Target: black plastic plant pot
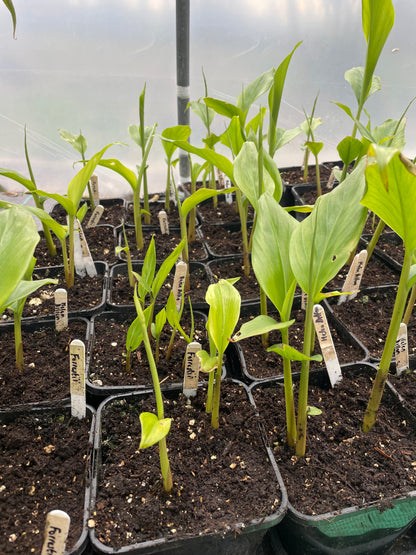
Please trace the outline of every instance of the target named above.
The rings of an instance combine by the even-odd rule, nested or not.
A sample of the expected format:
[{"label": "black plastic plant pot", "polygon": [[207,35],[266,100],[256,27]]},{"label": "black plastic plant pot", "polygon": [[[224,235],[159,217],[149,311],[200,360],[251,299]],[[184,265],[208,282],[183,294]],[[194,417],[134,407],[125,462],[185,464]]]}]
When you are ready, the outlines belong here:
[{"label": "black plastic plant pot", "polygon": [[[200,391],[183,412],[187,399],[173,390],[165,395],[165,416],[174,418],[167,440],[174,487],[170,494],[163,493],[160,488],[158,447],[154,446],[139,452],[140,432],[139,414],[154,406],[153,395],[136,393],[108,398],[97,410],[97,433],[95,446],[95,470],[92,485],[92,515],[96,528],[90,528],[90,537],[94,553],[137,555],[141,554],[162,553],[168,555],[252,555],[260,552],[263,538],[267,531],[281,521],[285,514],[287,497],[280,475],[270,450],[266,445],[244,385],[236,381],[228,381],[222,385],[222,403],[229,403],[237,420],[232,423],[230,416],[221,419],[220,427],[216,430],[211,429],[210,417],[204,410],[206,392]],[[257,502],[247,503],[242,516],[233,517],[236,499],[246,499],[247,491],[252,488]],[[122,478],[128,497],[119,492],[112,477],[120,472],[119,456],[123,461]],[[203,514],[220,513],[223,525],[216,525],[216,515],[209,517],[210,523],[200,529]],[[151,526],[157,521],[157,538],[149,538],[149,517]],[[116,541],[112,534],[120,525],[123,529],[120,534],[127,539]],[[215,509],[211,507],[206,490],[207,482],[214,499]],[[152,465],[152,470],[142,473],[137,464]],[[242,478],[233,474],[244,460]],[[135,453],[131,456],[125,454],[124,450],[130,443]],[[252,457],[253,452],[259,455],[254,473]],[[188,511],[186,501],[195,498],[195,503]],[[244,476],[252,476],[253,480],[243,480]],[[224,474],[231,475],[224,483]],[[219,448],[223,436],[226,442]],[[112,521],[111,530],[105,524]],[[112,434],[117,429],[117,438]],[[211,438],[207,446],[205,439]],[[236,423],[239,419],[242,427]]]},{"label": "black plastic plant pot", "polygon": [[[94,406],[111,395],[152,388],[152,379],[143,345],[136,351],[132,353],[132,367],[130,372],[126,372],[126,338],[129,327],[137,315],[135,311],[130,310],[123,312],[104,312],[93,317],[91,321],[91,332],[88,344],[88,359],[86,367],[87,389]],[[177,331],[172,358],[168,361],[164,355],[166,348],[171,336],[171,328],[167,323],[161,339],[161,350],[160,359],[157,365],[161,386],[164,391],[171,389],[180,389],[183,384],[183,361],[185,354],[186,344]],[[209,350],[205,327],[207,318],[204,313],[194,311],[194,341],[200,342],[203,349]],[[187,321],[184,314],[181,320],[185,333],[190,330],[190,316]],[[226,355],[222,376],[224,379],[231,363]],[[207,381],[208,375],[200,372],[200,384]]]},{"label": "black plastic plant pot", "polygon": [[[215,283],[220,279],[239,278],[235,285],[241,296],[241,301],[242,305],[254,302],[259,302],[260,288],[252,268],[250,268],[250,273],[247,277],[244,272],[244,261],[242,253],[212,260],[207,263],[207,270],[209,277],[211,283]],[[250,261],[251,264],[251,256]]]},{"label": "black plastic plant pot", "polygon": [[[241,229],[241,223],[235,224],[225,224],[220,226],[209,224],[202,224],[200,228],[207,252],[210,259],[227,258],[243,253],[243,245]],[[249,236],[252,227],[249,222],[247,231]]]},{"label": "black plastic plant pot", "polygon": [[[162,262],[167,256],[171,254],[176,247],[181,241],[181,233],[179,227],[169,227],[169,234],[162,234],[160,228],[152,230],[144,230],[143,234],[144,246],[143,250],[139,251],[136,248],[136,242],[134,225],[125,226],[125,230],[130,249],[130,253],[132,260],[143,260],[145,256],[152,237],[153,236],[155,240],[155,246],[157,261]],[[195,241],[188,243],[189,261],[207,262],[208,258],[208,254],[199,226],[195,230]],[[122,228],[118,228],[117,233],[117,244],[120,246],[125,246],[124,234]],[[126,261],[126,254],[122,250],[119,255],[120,261]]]},{"label": "black plastic plant pot", "polygon": [[2,395],[0,399],[0,409],[21,409],[33,406],[42,406],[49,403],[68,401],[70,393],[70,373],[69,344],[72,340],[77,339],[84,341],[86,346],[89,338],[89,320],[79,317],[68,317],[68,328],[60,332],[55,331],[55,319],[43,319],[37,322],[33,321],[22,321],[22,337],[24,360],[24,366],[22,372],[15,369],[15,354],[14,323],[0,325],[0,350],[4,357],[2,364],[1,379]]},{"label": "black plastic plant pot", "polygon": [[[81,277],[75,274],[74,281],[74,286],[68,290],[68,316],[90,317],[94,314],[104,310],[107,294],[108,266],[104,261],[94,262],[97,273],[96,277]],[[64,266],[54,266],[35,269],[33,275],[33,280],[48,278],[59,279],[58,285],[51,284],[41,288],[27,298],[23,312],[23,321],[35,321],[53,317],[55,312],[54,301],[54,293],[57,288],[62,288],[67,289],[65,281],[64,270]],[[2,319],[1,324],[14,320],[11,312],[6,319]],[[87,290],[89,294],[85,297]]]},{"label": "black plastic plant pot", "polygon": [[[127,263],[119,263],[111,268],[109,276],[107,300],[107,306],[110,310],[119,311],[124,311],[130,308],[134,308],[133,289],[129,284]],[[191,261],[189,265],[190,291],[185,291],[185,310],[189,309],[188,294],[191,300],[193,310],[204,310],[208,309],[208,305],[205,300],[206,291],[211,282],[209,272],[205,263],[199,262],[195,262]],[[160,291],[157,298],[157,306],[160,307],[166,303],[171,289],[172,289],[175,269],[174,267]],[[142,274],[143,262],[139,261],[133,261],[132,266],[134,272]]]},{"label": "black plastic plant pot", "polygon": [[[240,341],[238,344],[242,351],[241,369],[243,382],[249,384],[276,376],[281,376],[283,372],[282,358],[274,352],[268,352],[262,342],[260,336]],[[354,362],[368,361],[369,353],[363,343],[341,322],[328,310],[326,310],[328,324],[341,367]],[[295,321],[289,329],[289,339],[293,347],[302,351],[304,320],[301,308],[301,296],[296,296],[294,300],[293,309],[291,316]],[[260,302],[242,306],[241,313],[241,323],[257,316],[261,313]],[[281,343],[280,331],[274,331],[269,334],[268,341],[269,345]],[[280,322],[280,318],[275,308],[269,303],[268,314]],[[318,370],[324,366],[325,362],[311,362],[311,370]],[[292,363],[292,372],[296,375],[300,370],[300,363]],[[316,340],[314,354],[322,354],[318,343]]]},{"label": "black plastic plant pot", "polygon": [[[395,232],[386,232],[381,235],[376,244],[374,251],[374,253],[382,259],[393,268],[401,272],[404,256],[404,250],[403,241]],[[363,235],[362,238],[367,247],[372,237],[371,235]]]},{"label": "black plastic plant pot", "polygon": [[4,507],[0,517],[0,541],[2,553],[12,553],[25,555],[31,552],[41,553],[46,516],[49,511],[57,509],[65,511],[71,518],[70,530],[66,544],[65,555],[82,555],[89,545],[88,524],[90,507],[92,470],[92,451],[95,429],[95,410],[88,406],[85,420],[72,419],[70,405],[38,407],[28,410],[0,412],[2,457],[2,483],[1,502]]},{"label": "black plastic plant pot", "polygon": [[[272,426],[276,428],[277,416],[269,418],[266,411],[271,399],[282,399],[273,403],[273,409],[277,414],[284,410],[282,380],[277,379],[253,385],[250,389],[264,425],[268,439],[276,445],[274,453],[288,492],[288,512],[280,525],[271,531],[272,540],[281,541],[287,552],[299,555],[362,555],[386,553],[392,545],[416,520],[416,493],[410,469],[402,456],[396,462],[395,447],[386,444],[391,438],[398,442],[396,446],[403,440],[403,429],[408,440],[412,442],[416,425],[414,417],[405,409],[389,386],[386,387],[375,428],[367,434],[361,433],[361,424],[367,402],[366,392],[370,390],[377,369],[367,362],[343,368],[343,381],[350,379],[343,387],[339,400],[337,388],[330,390],[328,377],[324,371],[310,374],[308,403],[322,410],[322,414],[308,417],[307,448],[305,458],[290,458],[290,450],[285,454],[281,443],[285,430],[277,438]],[[386,491],[386,485],[390,483],[390,477],[397,472],[400,464],[407,473],[408,492],[401,484],[399,493],[392,496]],[[330,489],[338,506],[323,512],[312,510],[312,506],[326,506],[325,492]],[[369,500],[369,483],[379,483],[380,493],[374,493],[376,500]],[[334,420],[333,406],[336,402],[345,413],[339,420]],[[346,467],[352,467],[355,458],[364,467],[360,471],[355,468],[348,478]],[[306,500],[311,508],[307,514],[296,506],[301,499]],[[304,485],[294,499],[292,484],[296,481]],[[362,453],[354,447],[363,441],[367,441],[365,450],[369,452]],[[319,442],[327,454],[323,457],[314,451]],[[354,404],[359,409],[357,417],[347,410]],[[347,502],[344,508],[339,506],[341,499],[357,501]],[[395,436],[393,426],[400,427]],[[319,495],[319,501],[308,501]],[[310,481],[304,476],[310,471]],[[372,477],[368,479],[367,470]]]}]

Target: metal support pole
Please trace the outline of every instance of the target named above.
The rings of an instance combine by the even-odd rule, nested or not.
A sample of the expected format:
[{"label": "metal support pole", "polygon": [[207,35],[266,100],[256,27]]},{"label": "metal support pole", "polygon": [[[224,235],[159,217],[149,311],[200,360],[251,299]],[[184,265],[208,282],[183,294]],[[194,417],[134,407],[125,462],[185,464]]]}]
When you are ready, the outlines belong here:
[{"label": "metal support pole", "polygon": [[[189,40],[190,18],[190,0],[176,0],[176,50],[177,72],[177,95],[178,125],[190,125],[190,112],[186,109],[190,98],[189,73]],[[190,170],[189,161],[187,153],[180,151],[179,158],[179,165],[180,183],[185,183],[190,182]]]}]

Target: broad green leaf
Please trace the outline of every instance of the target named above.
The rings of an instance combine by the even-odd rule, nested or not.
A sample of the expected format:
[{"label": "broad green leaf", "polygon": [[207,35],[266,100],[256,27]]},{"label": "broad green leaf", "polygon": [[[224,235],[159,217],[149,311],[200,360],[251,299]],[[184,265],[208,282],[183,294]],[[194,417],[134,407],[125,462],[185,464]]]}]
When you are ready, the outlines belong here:
[{"label": "broad green leaf", "polygon": [[152,286],[152,292],[154,299],[158,296],[159,291],[184,248],[185,241],[184,238],[168,257],[167,256],[161,265],[153,281]]},{"label": "broad green leaf", "polygon": [[234,116],[231,120],[228,127],[221,137],[222,137],[222,141],[225,146],[229,147],[233,153],[234,157],[238,155],[245,141],[241,128],[241,122],[239,116]]},{"label": "broad green leaf", "polygon": [[406,142],[405,139],[405,133],[406,119],[402,119],[400,122],[397,120],[388,119],[378,126],[373,129],[372,134],[376,143],[386,146],[392,147],[398,150],[403,150]]},{"label": "broad green leaf", "polygon": [[220,194],[233,192],[237,188],[232,187],[227,189],[220,189],[216,190],[203,188],[198,190],[183,201],[181,210],[183,218],[186,218],[187,214],[195,207],[200,203],[209,198],[211,198]]},{"label": "broad green leaf", "polygon": [[[189,137],[191,133],[191,128],[187,125],[178,125],[173,127],[167,128],[161,133],[162,139],[162,145],[168,158],[171,159],[177,147],[173,141],[186,141]],[[165,137],[168,141],[163,140]]]},{"label": "broad green leaf", "polygon": [[[350,84],[359,105],[361,97],[364,75],[364,67],[353,67],[345,72],[344,76],[346,81]],[[370,89],[365,99],[366,100],[373,94],[379,90],[381,90],[381,79],[377,76],[373,75],[371,84]]]},{"label": "broad green leaf", "polygon": [[371,86],[372,78],[377,63],[389,34],[394,24],[394,8],[391,0],[362,0],[362,20],[363,30],[367,43],[367,52],[363,82],[363,89],[360,104],[363,104],[368,95]]},{"label": "broad green leaf", "polygon": [[296,279],[300,286],[314,302],[321,290],[338,272],[355,249],[365,222],[367,212],[360,203],[365,189],[364,169],[366,160],[362,160],[352,173],[348,175],[344,182],[328,193],[319,197],[310,216],[302,221],[294,231],[290,243],[290,263]]},{"label": "broad green leaf", "polygon": [[199,148],[189,144],[187,141],[179,141],[175,140],[174,142],[176,146],[185,151],[198,156],[207,161],[214,166],[221,170],[229,178],[232,183],[234,182],[233,169],[233,164],[229,159],[222,155],[208,148]]},{"label": "broad green leaf", "polygon": [[231,119],[235,116],[240,117],[241,121],[244,122],[245,116],[244,112],[238,107],[232,104],[218,99],[208,97],[203,99],[207,107],[211,108],[214,112],[229,118]]},{"label": "broad green leaf", "polygon": [[155,322],[154,324],[156,337],[160,335],[166,323],[166,309],[162,308],[157,314],[155,318]]},{"label": "broad green leaf", "polygon": [[300,127],[293,128],[288,130],[278,127],[275,134],[275,142],[273,146],[273,152],[275,152],[290,142],[299,135],[302,131]]},{"label": "broad green leaf", "polygon": [[273,330],[286,329],[296,321],[292,320],[284,322],[278,322],[269,316],[265,315],[260,315],[243,324],[238,332],[232,337],[232,341],[235,342],[251,337],[268,333]]},{"label": "broad green leaf", "polygon": [[209,108],[207,104],[200,100],[196,101],[192,101],[188,103],[191,109],[202,121],[206,129],[210,127],[213,121],[215,116],[215,112],[213,109]]},{"label": "broad green leaf", "polygon": [[323,147],[324,146],[322,142],[312,141],[306,141],[305,144],[308,147],[312,154],[316,157],[322,149]]},{"label": "broad green leaf", "polygon": [[268,176],[270,176],[274,184],[274,189],[273,196],[277,202],[280,202],[283,192],[283,185],[280,173],[276,163],[266,150],[263,150],[263,165],[267,172]]},{"label": "broad green leaf", "polygon": [[299,226],[299,222],[287,213],[269,193],[265,193],[259,198],[256,226],[253,233],[252,262],[254,272],[261,287],[279,312],[282,319],[289,315],[282,316],[282,312],[287,292],[296,281],[290,265],[289,252],[290,239],[295,229]]},{"label": "broad green leaf", "polygon": [[13,170],[5,168],[0,168],[0,175],[6,177],[15,181],[22,185],[31,192],[36,190],[36,186],[34,182],[29,179],[25,178],[24,176],[17,172]]},{"label": "broad green leaf", "polygon": [[155,241],[152,235],[151,241],[147,250],[144,260],[142,268],[141,279],[138,286],[138,295],[140,299],[144,299],[146,293],[150,291],[152,286],[152,283],[154,279],[156,267],[156,256]]},{"label": "broad green leaf", "polygon": [[240,313],[241,299],[240,295],[236,288],[227,281],[222,279],[216,283],[209,286],[206,293],[206,300],[210,307],[207,324],[207,330],[221,356],[225,351],[239,318]]},{"label": "broad green leaf", "polygon": [[0,314],[3,310],[3,306],[22,279],[32,259],[34,250],[40,238],[38,233],[32,216],[20,210],[13,209],[0,211]]},{"label": "broad green leaf", "polygon": [[79,222],[82,223],[83,220],[88,210],[88,205],[89,204],[85,203],[81,205],[81,206],[78,210],[76,216]]},{"label": "broad green leaf", "polygon": [[169,294],[168,299],[166,303],[166,316],[169,323],[173,329],[177,330],[180,326],[180,314],[176,306],[176,301],[172,289]]},{"label": "broad green leaf", "polygon": [[137,175],[133,171],[128,168],[117,159],[103,159],[97,164],[101,166],[107,168],[117,173],[121,176],[128,182],[134,192],[137,186]]},{"label": "broad green leaf", "polygon": [[59,133],[61,138],[67,142],[69,142],[74,148],[76,150],[84,157],[87,149],[87,142],[85,138],[81,133],[78,135],[73,134],[68,131],[63,129],[59,129]]},{"label": "broad green leaf", "polygon": [[[206,170],[208,167],[208,162],[204,162],[203,164],[200,164],[196,162],[192,162],[190,155],[189,156],[190,160],[191,172],[191,180],[194,184],[201,172]],[[182,208],[183,210],[183,205]]]},{"label": "broad green leaf", "polygon": [[144,141],[142,141],[140,129],[139,125],[131,124],[128,128],[128,132],[131,139],[140,147],[145,146],[151,135],[153,131],[153,126],[144,126]]},{"label": "broad green leaf", "polygon": [[152,307],[148,306],[143,312],[145,319],[146,324],[146,328],[143,329],[140,316],[137,316],[133,321],[129,327],[126,337],[126,349],[131,352],[139,348],[140,345],[143,340],[144,333],[147,333],[147,327],[149,324],[150,318],[152,311]]},{"label": "broad green leaf", "polygon": [[261,108],[257,114],[246,124],[245,129],[246,134],[250,134],[251,130],[253,132],[255,136],[257,136],[260,123],[263,120],[266,113],[266,108]]},{"label": "broad green leaf", "polygon": [[25,298],[36,291],[40,288],[46,285],[51,284],[58,284],[58,279],[46,278],[43,279],[31,281],[24,280],[20,281],[16,288],[4,304],[0,309],[0,310],[4,310],[6,308],[10,308],[15,309],[11,306],[20,300]]},{"label": "broad green leaf", "polygon": [[307,136],[310,131],[314,132],[318,126],[322,124],[322,118],[320,117],[314,117],[313,116],[312,121],[305,120],[299,127]]},{"label": "broad green leaf", "polygon": [[284,210],[287,212],[291,212],[293,211],[301,213],[308,213],[312,212],[313,208],[313,205],[292,205],[294,206],[284,207]]},{"label": "broad green leaf", "polygon": [[273,79],[276,71],[272,68],[263,73],[247,86],[242,91],[237,98],[237,107],[245,114],[241,121],[244,126],[245,124],[246,115],[249,109],[257,98],[258,98],[269,90],[273,83]]},{"label": "broad green leaf", "polygon": [[13,28],[13,38],[17,38],[15,37],[16,25],[16,15],[14,6],[12,0],[3,0],[4,3],[8,9],[10,13],[12,18]]},{"label": "broad green leaf", "polygon": [[388,159],[392,149],[385,147],[378,146],[374,148],[377,162],[369,165],[366,170],[367,189],[361,203],[376,214],[402,238],[405,248],[413,251],[416,247],[416,221],[414,210],[416,199],[416,176],[410,172],[400,158],[400,153],[393,151],[393,156]]},{"label": "broad green leaf", "polygon": [[46,191],[36,190],[35,193],[39,194],[51,199],[55,200],[63,207],[67,214],[75,217],[77,208],[71,200],[65,196],[57,193],[50,193]]},{"label": "broad green leaf", "polygon": [[159,420],[157,416],[152,413],[144,412],[140,414],[141,430],[141,439],[139,449],[145,449],[157,443],[165,437],[166,437],[169,432],[171,425],[171,418],[166,418]]},{"label": "broad green leaf", "polygon": [[45,210],[35,207],[24,205],[19,205],[3,201],[0,201],[0,207],[4,209],[14,208],[18,210],[22,210],[27,212],[37,217],[50,228],[60,241],[64,240],[67,234],[67,226],[62,225],[55,221]]},{"label": "broad green leaf", "polygon": [[212,372],[214,370],[218,367],[218,357],[211,357],[205,350],[201,350],[196,353],[201,362],[200,370],[203,372],[208,373]]},{"label": "broad green leaf", "polygon": [[266,350],[269,352],[275,352],[284,358],[293,361],[318,361],[318,362],[322,361],[322,356],[318,354],[316,355],[308,356],[297,350],[289,345],[285,344],[276,344],[271,346]]},{"label": "broad green leaf", "polygon": [[337,145],[337,149],[341,159],[343,163],[347,166],[361,154],[362,144],[360,140],[356,138],[351,136],[347,136]]}]

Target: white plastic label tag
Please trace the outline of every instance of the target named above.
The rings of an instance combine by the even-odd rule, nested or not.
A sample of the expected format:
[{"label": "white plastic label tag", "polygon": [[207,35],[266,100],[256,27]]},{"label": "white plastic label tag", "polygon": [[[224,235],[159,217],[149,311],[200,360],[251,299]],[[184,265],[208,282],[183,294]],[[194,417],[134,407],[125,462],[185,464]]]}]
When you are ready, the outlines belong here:
[{"label": "white plastic label tag", "polygon": [[179,311],[181,306],[182,300],[182,293],[186,278],[188,270],[188,266],[185,262],[181,261],[176,264],[176,266],[173,285],[172,289],[175,300],[177,310]]},{"label": "white plastic label tag", "polygon": [[63,555],[65,550],[65,545],[69,530],[70,524],[70,518],[68,514],[60,510],[52,510],[47,514],[44,535],[44,542],[42,548],[41,555]]},{"label": "white plastic label tag", "polygon": [[403,321],[400,325],[398,336],[395,345],[396,374],[399,375],[405,370],[409,368],[408,342],[407,325]]},{"label": "white plastic label tag", "polygon": [[158,215],[160,226],[161,233],[164,235],[169,235],[169,226],[168,217],[165,211],[163,210],[158,213]]},{"label": "white plastic label tag", "polygon": [[86,398],[85,375],[85,344],[80,340],[73,340],[70,345],[70,384],[71,406],[71,416],[81,419],[86,417]]},{"label": "white plastic label tag", "polygon": [[87,225],[87,229],[89,229],[97,226],[101,218],[104,211],[104,207],[102,205],[98,204],[91,215]]},{"label": "white plastic label tag", "polygon": [[201,344],[197,342],[190,342],[187,347],[186,354],[185,371],[183,385],[183,393],[187,398],[196,396],[197,392],[198,385],[200,364],[200,360],[196,353],[201,350]]},{"label": "white plastic label tag", "polygon": [[342,292],[352,292],[352,294],[346,295],[342,295],[339,297],[338,304],[339,305],[346,301],[351,300],[357,296],[360,286],[367,259],[367,250],[364,249],[354,257],[354,259],[350,267],[349,271],[342,289]]},{"label": "white plastic label tag", "polygon": [[99,204],[99,193],[98,178],[96,175],[92,175],[90,179],[90,183],[94,204]]},{"label": "white plastic label tag", "polygon": [[342,375],[341,370],[331,335],[324,310],[322,306],[316,303],[313,308],[313,319],[320,346],[327,370],[331,385],[333,387],[342,380]]},{"label": "white plastic label tag", "polygon": [[55,328],[58,332],[62,331],[68,327],[68,313],[67,296],[67,292],[64,288],[59,288],[55,290],[54,301],[55,299]]}]

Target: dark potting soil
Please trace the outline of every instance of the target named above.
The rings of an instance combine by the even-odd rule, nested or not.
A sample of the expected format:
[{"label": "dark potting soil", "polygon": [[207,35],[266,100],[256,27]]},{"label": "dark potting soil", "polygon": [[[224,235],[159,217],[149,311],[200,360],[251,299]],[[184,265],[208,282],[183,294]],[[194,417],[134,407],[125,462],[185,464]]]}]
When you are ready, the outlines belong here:
[{"label": "dark potting soil", "polygon": [[[121,225],[125,216],[125,211],[124,204],[121,199],[119,201],[104,207],[104,211],[99,221],[99,224],[104,224],[116,226]],[[66,220],[67,214],[61,205],[57,203],[51,211],[51,215],[55,220],[64,225],[66,225]],[[85,216],[84,221],[84,228],[89,220],[92,212],[88,210]],[[80,207],[85,201],[89,206],[89,201],[83,199],[80,204]]]},{"label": "dark potting soil", "polygon": [[210,416],[205,413],[205,391],[201,390],[188,406],[185,396],[165,400],[165,416],[173,419],[167,442],[173,479],[173,490],[168,494],[162,490],[157,445],[139,452],[140,431],[139,413],[145,410],[155,412],[155,401],[151,397],[141,406],[138,401],[119,402],[105,409],[102,424],[102,464],[98,477],[99,486],[96,505],[92,517],[96,521],[95,533],[101,542],[116,549],[122,546],[166,536],[173,538],[207,533],[215,531],[222,532],[238,523],[248,524],[252,519],[265,517],[279,511],[281,495],[274,472],[268,460],[259,431],[256,417],[243,389],[238,385],[222,383],[221,390],[220,427],[216,430],[211,429]]},{"label": "dark potting soil", "polygon": [[[283,180],[287,183],[293,185],[307,183],[316,183],[316,169],[315,164],[309,164],[308,170],[308,174],[306,180],[304,180],[304,171],[300,167],[296,169],[292,169],[288,170],[282,169],[280,173]],[[340,166],[340,164],[333,163],[329,162],[324,165],[321,164],[319,168],[321,180],[328,180],[334,165]]]},{"label": "dark potting soil", "polygon": [[[225,201],[224,197],[220,197],[218,200],[217,208],[214,208],[212,198],[197,206],[202,219],[203,223],[218,223],[222,222],[229,223],[234,223],[238,224],[240,220],[237,204],[235,200],[230,204]],[[248,209],[248,214],[247,219],[249,221],[254,219],[254,208],[249,204]]]},{"label": "dark potting soil", "polygon": [[[207,273],[203,267],[192,267],[189,275],[190,279],[190,290],[185,292],[185,305],[188,305],[187,295],[189,295],[193,304],[205,302],[205,297],[206,291],[210,283]],[[110,303],[113,305],[133,305],[133,290],[129,283],[128,276],[120,274],[114,273],[111,280],[110,287]],[[164,304],[167,300],[173,284],[173,277],[170,276],[160,290],[157,299],[157,304]]]},{"label": "dark potting soil", "polygon": [[404,371],[400,376],[394,375],[389,375],[389,380],[400,395],[404,398],[406,406],[416,415],[416,374],[414,369],[412,370]]},{"label": "dark potting soil", "polygon": [[[149,202],[150,210],[150,225],[158,227],[160,226],[158,215],[160,211],[165,210],[165,205],[164,201],[162,202]],[[177,206],[171,201],[169,211],[167,211],[168,221],[170,227],[180,227],[180,222],[178,210]],[[127,207],[126,218],[126,223],[134,225],[134,215],[133,204],[129,203]],[[144,214],[142,214],[142,222],[144,225]]]},{"label": "dark potting soil", "polygon": [[[101,386],[152,386],[151,374],[145,350],[143,345],[131,354],[131,372],[126,372],[126,337],[129,326],[135,318],[135,314],[130,317],[112,318],[108,319],[105,314],[95,319],[94,324],[95,339],[91,355],[89,370],[89,379],[94,385]],[[177,332],[171,359],[167,359],[166,354],[171,335],[171,327],[167,323],[160,338],[160,359],[157,365],[159,380],[165,385],[183,382],[184,371],[182,367],[186,349],[186,342]],[[205,320],[195,314],[195,323],[194,340],[201,343],[203,349],[208,349],[205,326]],[[188,315],[184,314],[181,320],[181,324],[186,334],[190,332],[191,323]],[[154,347],[154,339],[151,346]],[[201,380],[205,376],[201,374]]]},{"label": "dark potting soil", "polygon": [[[397,288],[392,287],[374,292],[362,292],[355,298],[340,305],[331,305],[336,316],[343,321],[357,338],[368,348],[370,355],[376,359],[380,359],[383,351],[392,314]],[[413,314],[410,318],[408,327],[409,349],[409,355],[416,353],[416,344],[414,339],[416,336],[416,322]]]},{"label": "dark potting soil", "polygon": [[[360,286],[360,289],[382,285],[399,284],[400,272],[390,267],[382,260],[373,254],[370,258],[363,274]],[[335,278],[328,283],[326,288],[330,290],[341,290],[345,282],[350,266],[346,265],[340,271]]]},{"label": "dark potting soil", "polygon": [[[113,232],[113,227],[103,226],[99,226],[90,229],[86,228],[83,230],[90,252],[91,256],[94,261],[103,261],[112,264],[119,260],[115,253],[116,241]],[[57,250],[57,255],[53,257],[49,256],[46,243],[43,236],[35,251],[34,255],[37,260],[35,266],[40,267],[63,265],[62,249],[58,240],[54,237],[54,243]]]},{"label": "dark potting soil", "polygon": [[254,396],[269,440],[287,488],[290,502],[295,508],[305,514],[316,515],[370,502],[379,502],[381,509],[390,497],[398,497],[416,489],[416,469],[413,465],[416,454],[413,428],[385,392],[375,425],[369,433],[365,434],[361,431],[361,425],[370,392],[372,380],[368,372],[362,376],[354,377],[345,372],[341,384],[330,390],[310,383],[308,405],[319,408],[323,414],[308,417],[307,445],[305,458],[297,458],[286,443],[285,412],[282,384],[267,388],[255,389]]},{"label": "dark potting soil", "polygon": [[251,267],[249,276],[246,276],[244,272],[243,258],[242,257],[235,260],[228,260],[224,259],[220,261],[210,263],[209,267],[213,275],[216,280],[234,278],[238,277],[239,279],[234,285],[241,295],[242,300],[257,299],[259,298],[260,288],[252,268]]},{"label": "dark potting soil", "polygon": [[[204,238],[209,249],[214,256],[221,256],[231,254],[241,254],[243,251],[242,235],[240,227],[230,229],[225,226],[219,226],[207,224],[202,224],[201,229]],[[250,229],[248,229],[248,234],[250,233]]]},{"label": "dark potting soil", "polygon": [[0,489],[0,550],[2,554],[20,554],[41,553],[47,512],[60,508],[72,518],[66,548],[72,549],[82,534],[85,496],[85,489],[88,485],[87,472],[90,456],[89,434],[91,423],[89,419],[83,420],[71,418],[67,412],[61,411],[56,415],[38,414],[25,414],[8,423],[3,420],[0,430],[0,462],[2,487]]},{"label": "dark potting soil", "polygon": [[[127,239],[129,244],[130,252],[132,260],[143,260],[153,236],[155,241],[156,256],[157,260],[163,260],[170,255],[181,241],[180,232],[171,230],[168,235],[159,232],[154,234],[146,232],[143,233],[144,242],[144,246],[143,250],[139,251],[136,248],[135,230],[126,230]],[[188,244],[189,255],[189,259],[195,261],[205,260],[207,258],[207,254],[200,238],[197,237],[195,240]],[[126,259],[124,253],[120,255],[122,260]],[[124,245],[124,238],[121,243]]]},{"label": "dark potting soil", "polygon": [[[104,276],[101,273],[94,277],[86,276],[82,278],[75,274],[75,285],[67,290],[68,298],[68,311],[71,312],[93,310],[101,305],[103,301]],[[66,289],[66,285],[64,277],[64,271],[62,266],[58,274],[49,274],[42,272],[37,273],[36,268],[33,274],[33,279],[43,279],[49,277],[55,278],[59,280],[57,285],[45,285],[29,296],[25,304],[23,312],[23,317],[41,317],[45,316],[54,317],[55,312],[54,303],[54,293],[57,288],[62,288]],[[6,311],[3,315],[3,319],[12,320],[13,318],[11,311]]]},{"label": "dark potting soil", "polygon": [[[278,375],[283,373],[283,367],[282,358],[274,352],[267,352],[267,350],[262,344],[261,337],[253,337],[240,341],[239,343],[243,351],[247,371],[254,379],[261,379]],[[340,364],[344,364],[358,361],[363,359],[365,355],[364,351],[351,342],[343,338],[334,326],[328,322],[335,348]],[[292,312],[291,318],[296,320],[289,329],[289,339],[290,345],[300,351],[302,351],[303,345],[304,311],[299,309]],[[269,333],[269,345],[281,343],[282,340],[280,331],[275,330]],[[313,368],[321,367],[325,365],[324,361],[320,362],[311,361],[310,367]],[[314,354],[321,354],[321,352],[317,338],[315,336],[315,341]],[[291,362],[292,371],[300,371],[300,363],[296,362]],[[245,317],[240,319],[239,324],[236,329],[240,329],[242,323],[250,318]],[[280,322],[279,314],[271,312],[272,313],[268,314]]]},{"label": "dark potting soil", "polygon": [[404,248],[402,239],[398,235],[394,234],[390,234],[385,236],[381,236],[377,242],[376,248],[379,249],[399,264],[403,264],[404,256]]},{"label": "dark potting soil", "polygon": [[85,341],[87,326],[87,322],[82,320],[69,321],[68,329],[58,332],[52,327],[37,325],[30,329],[23,328],[22,334],[24,354],[24,368],[21,372],[15,368],[14,339],[13,328],[6,331],[0,327],[0,383],[1,391],[0,406],[4,408],[19,404],[60,400],[69,397],[70,389],[70,375],[69,344],[74,339]]}]

